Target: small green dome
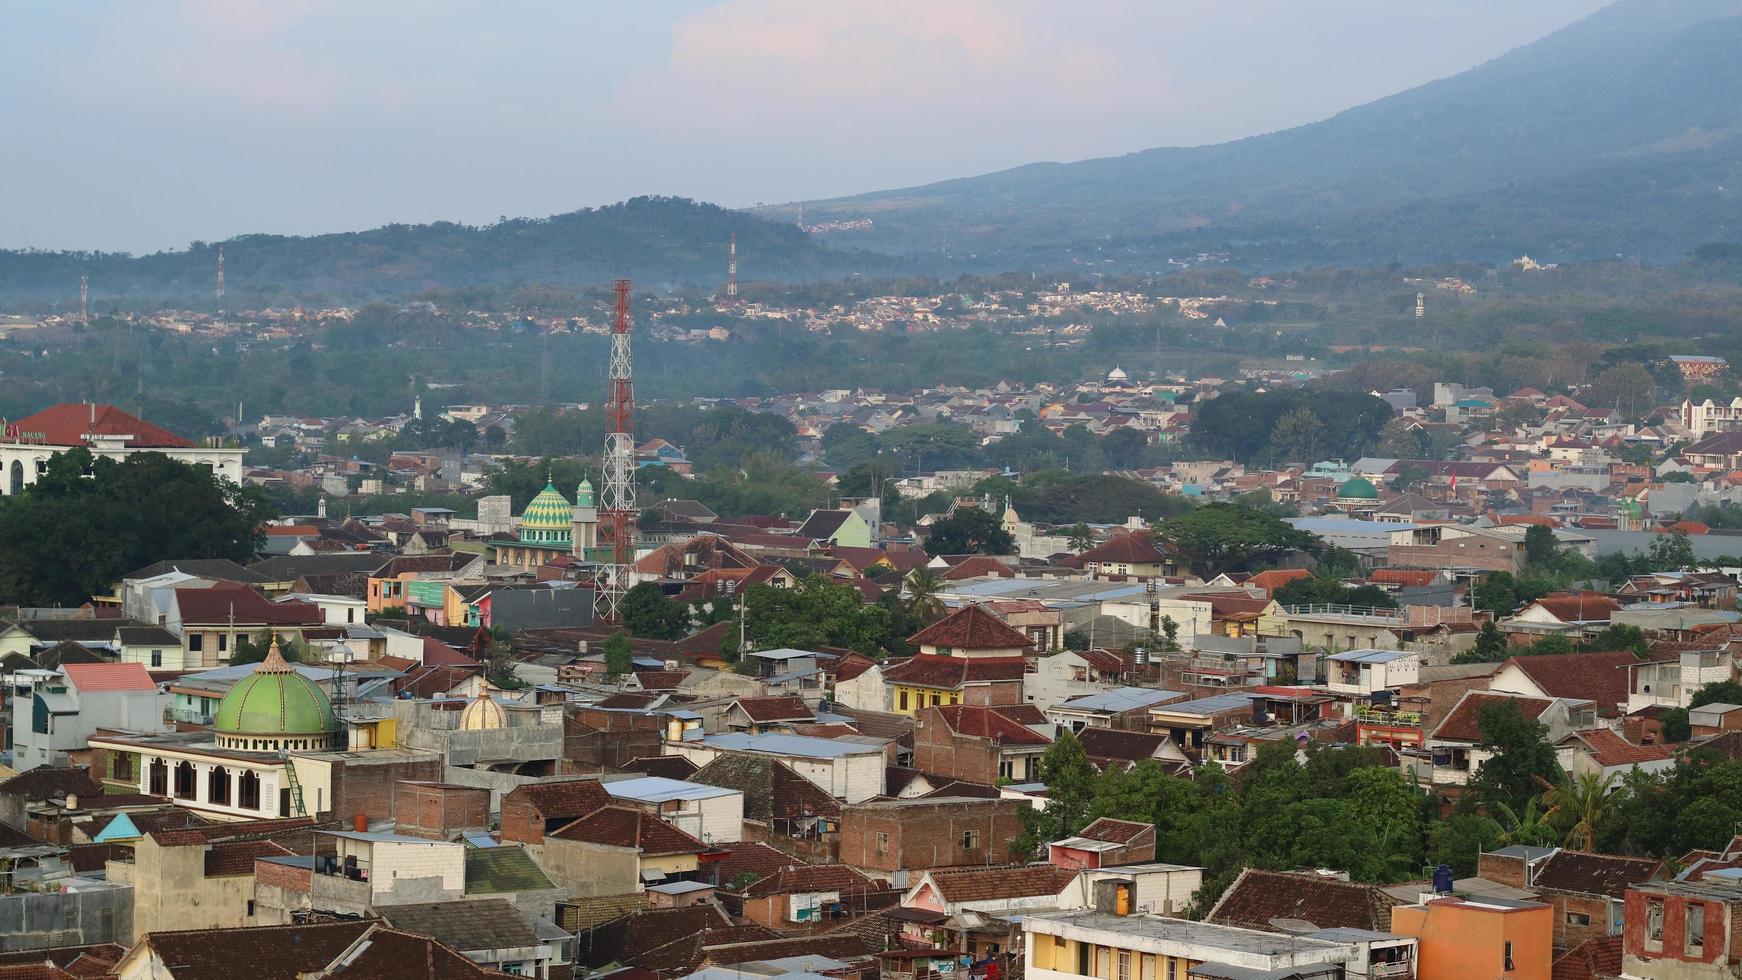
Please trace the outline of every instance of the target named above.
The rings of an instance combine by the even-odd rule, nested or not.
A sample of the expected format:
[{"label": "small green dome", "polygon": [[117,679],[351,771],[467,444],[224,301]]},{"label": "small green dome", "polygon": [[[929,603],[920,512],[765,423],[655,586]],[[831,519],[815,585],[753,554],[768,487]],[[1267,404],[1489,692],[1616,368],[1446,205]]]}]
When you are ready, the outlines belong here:
[{"label": "small green dome", "polygon": [[1373,500],[1378,499],[1379,493],[1374,484],[1366,479],[1355,476],[1341,485],[1338,495],[1339,499],[1366,499]]},{"label": "small green dome", "polygon": [[1643,516],[1643,509],[1637,501],[1633,499],[1624,499],[1620,504],[1618,508],[1621,513],[1630,517],[1639,517]]},{"label": "small green dome", "polygon": [[577,497],[575,503],[577,507],[589,507],[594,506],[594,499],[595,491],[593,486],[587,478],[583,477],[577,489]]},{"label": "small green dome", "polygon": [[227,692],[219,703],[212,728],[220,735],[277,737],[291,735],[323,735],[335,729],[335,716],[328,696],[314,683],[301,675],[282,658],[275,641],[266,659]]},{"label": "small green dome", "polygon": [[570,502],[552,484],[548,484],[529,504],[521,517],[520,525],[523,530],[568,530],[572,525],[573,516]]}]

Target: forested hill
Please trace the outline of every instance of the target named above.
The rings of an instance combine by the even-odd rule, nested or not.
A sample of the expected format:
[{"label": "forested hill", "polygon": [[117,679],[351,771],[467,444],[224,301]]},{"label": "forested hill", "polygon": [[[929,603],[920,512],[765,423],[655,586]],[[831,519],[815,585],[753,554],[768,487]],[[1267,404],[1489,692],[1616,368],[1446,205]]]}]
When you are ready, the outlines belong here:
[{"label": "forested hill", "polygon": [[[227,294],[233,308],[329,299],[349,302],[471,286],[529,284],[579,288],[626,276],[649,288],[692,286],[711,292],[725,283],[728,242],[736,234],[742,280],[801,280],[900,271],[898,259],[826,248],[789,222],[775,222],[688,199],[646,197],[539,219],[512,219],[481,228],[450,223],[387,226],[367,231],[302,237],[257,234],[224,242]],[[79,276],[88,274],[94,303],[106,298],[210,303],[214,294],[217,243],[195,243],[186,250],[143,255],[0,250],[0,302],[77,302]]]},{"label": "forested hill", "polygon": [[1212,146],[1158,149],[1068,164],[1035,164],[981,176],[803,205],[807,221],[873,220],[869,230],[842,232],[837,240],[892,251],[934,249],[946,232],[954,253],[1022,255],[1068,246],[1114,258],[1226,249],[1243,264],[1510,259],[1524,252],[1551,259],[1610,257],[1680,258],[1704,242],[1742,240],[1742,4],[1736,0],[1621,0],[1576,24],[1478,67],[1294,129]]}]

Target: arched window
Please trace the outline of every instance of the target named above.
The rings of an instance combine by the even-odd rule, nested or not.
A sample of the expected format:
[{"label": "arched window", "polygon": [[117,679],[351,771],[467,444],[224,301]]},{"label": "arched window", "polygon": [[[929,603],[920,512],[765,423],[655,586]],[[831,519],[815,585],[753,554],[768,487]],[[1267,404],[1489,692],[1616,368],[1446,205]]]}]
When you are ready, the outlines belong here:
[{"label": "arched window", "polygon": [[192,799],[197,797],[197,777],[194,765],[190,762],[183,760],[176,765],[174,776],[174,794],[177,799]]},{"label": "arched window", "polygon": [[231,797],[230,788],[230,774],[226,767],[214,766],[208,774],[207,801],[214,804],[223,805],[229,805]]},{"label": "arched window", "polygon": [[245,809],[260,810],[260,778],[254,771],[246,770],[242,774],[239,780],[238,791],[238,806]]},{"label": "arched window", "polygon": [[148,770],[148,792],[153,795],[160,796],[167,796],[168,768],[166,761],[160,757],[151,761]]},{"label": "arched window", "polygon": [[10,484],[9,495],[18,495],[24,487],[24,470],[22,462],[14,459],[10,466]]}]

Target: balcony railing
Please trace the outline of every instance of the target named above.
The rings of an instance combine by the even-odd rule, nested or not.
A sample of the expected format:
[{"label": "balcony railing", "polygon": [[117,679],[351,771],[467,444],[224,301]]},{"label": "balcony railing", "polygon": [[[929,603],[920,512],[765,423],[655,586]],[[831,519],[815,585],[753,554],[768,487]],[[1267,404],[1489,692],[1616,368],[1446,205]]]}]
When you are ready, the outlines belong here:
[{"label": "balcony railing", "polygon": [[1286,606],[1285,611],[1290,617],[1313,618],[1327,618],[1343,620],[1380,621],[1405,624],[1409,622],[1408,612],[1401,609],[1326,603]]}]

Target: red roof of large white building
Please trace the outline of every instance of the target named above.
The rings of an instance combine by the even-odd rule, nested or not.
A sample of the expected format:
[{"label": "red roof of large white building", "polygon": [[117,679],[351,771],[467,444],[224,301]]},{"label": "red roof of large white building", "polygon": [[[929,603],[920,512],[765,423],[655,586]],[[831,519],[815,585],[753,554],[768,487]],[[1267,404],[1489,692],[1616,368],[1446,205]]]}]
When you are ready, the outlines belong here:
[{"label": "red roof of large white building", "polygon": [[65,447],[92,445],[91,436],[125,437],[130,448],[186,448],[194,446],[192,442],[110,405],[87,403],[68,403],[53,406],[8,424],[8,432],[49,445]]}]

